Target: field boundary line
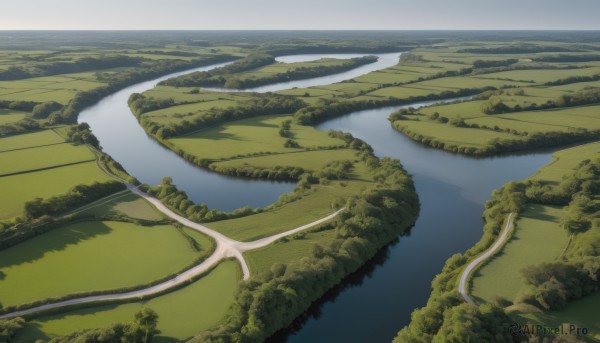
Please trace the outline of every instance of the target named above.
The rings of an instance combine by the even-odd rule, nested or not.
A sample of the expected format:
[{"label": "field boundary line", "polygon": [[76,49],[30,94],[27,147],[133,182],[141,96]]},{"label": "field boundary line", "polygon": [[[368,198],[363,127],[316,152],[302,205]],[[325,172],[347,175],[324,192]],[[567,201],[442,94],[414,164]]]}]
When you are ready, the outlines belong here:
[{"label": "field boundary line", "polygon": [[75,162],[64,164],[53,166],[35,169],[4,174],[0,174],[0,177],[5,177],[17,175],[30,173],[48,170],[64,167],[80,164],[92,162],[96,161],[95,157],[94,159],[87,160]]}]

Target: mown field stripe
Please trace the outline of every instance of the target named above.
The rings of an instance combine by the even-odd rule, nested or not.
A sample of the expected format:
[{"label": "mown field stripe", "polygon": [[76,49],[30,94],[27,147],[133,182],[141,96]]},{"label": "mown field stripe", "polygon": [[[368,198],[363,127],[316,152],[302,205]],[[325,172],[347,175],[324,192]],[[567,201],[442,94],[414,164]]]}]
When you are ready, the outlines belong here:
[{"label": "mown field stripe", "polygon": [[10,152],[15,151],[31,149],[42,147],[52,146],[54,145],[67,144],[67,142],[61,142],[57,143],[53,143],[40,145],[27,147],[18,148],[6,150],[0,150],[0,153]]},{"label": "mown field stripe", "polygon": [[88,160],[80,161],[64,164],[52,166],[41,168],[29,170],[10,173],[4,174],[0,174],[0,177],[5,177],[23,174],[31,173],[41,171],[63,167],[68,166],[91,162],[95,161],[95,159],[90,159]]}]

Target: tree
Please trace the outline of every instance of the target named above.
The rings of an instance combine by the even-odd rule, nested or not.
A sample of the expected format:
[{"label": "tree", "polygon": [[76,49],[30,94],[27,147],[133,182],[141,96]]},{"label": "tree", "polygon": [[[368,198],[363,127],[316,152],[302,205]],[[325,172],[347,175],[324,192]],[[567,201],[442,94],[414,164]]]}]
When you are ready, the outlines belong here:
[{"label": "tree", "polygon": [[134,315],[134,320],[125,333],[124,336],[126,342],[140,342],[147,343],[157,334],[161,331],[156,329],[158,322],[158,314],[150,308],[144,307]]},{"label": "tree", "polygon": [[11,342],[12,338],[14,337],[15,333],[21,329],[25,326],[25,320],[19,316],[15,318],[3,320],[0,320],[0,339],[6,339],[7,342]]}]

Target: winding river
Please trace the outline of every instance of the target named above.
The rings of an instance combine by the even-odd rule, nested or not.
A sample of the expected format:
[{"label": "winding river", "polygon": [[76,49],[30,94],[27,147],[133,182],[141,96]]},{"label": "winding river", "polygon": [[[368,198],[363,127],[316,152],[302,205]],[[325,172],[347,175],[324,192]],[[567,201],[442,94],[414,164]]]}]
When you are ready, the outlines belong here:
[{"label": "winding river", "polygon": [[[320,124],[317,128],[323,130],[333,129],[347,131],[371,144],[377,155],[398,158],[413,177],[421,203],[421,213],[410,233],[384,249],[369,266],[353,276],[304,316],[304,320],[277,334],[272,340],[292,342],[389,342],[399,329],[410,322],[410,314],[415,308],[425,305],[430,292],[430,284],[448,257],[457,252],[464,252],[481,238],[483,205],[492,191],[508,181],[526,178],[551,159],[551,152],[544,151],[525,154],[477,159],[451,154],[419,145],[392,129],[387,119],[388,114],[402,106],[371,110],[359,111]],[[177,187],[186,191],[193,201],[228,211],[246,205],[258,207],[272,203],[282,194],[293,189],[294,184],[229,178],[193,166],[146,135],[127,106],[127,99],[131,93],[144,91],[153,87],[157,82],[184,73],[177,73],[126,88],[108,97],[81,113],[79,122],[88,122],[106,152],[122,164],[129,173],[145,183],[157,184],[162,176],[172,176]],[[397,54],[380,54],[380,61],[347,72],[329,76],[262,87],[253,91],[271,91],[295,87],[305,87],[336,82],[397,64]],[[303,55],[280,57],[281,61],[292,62],[325,57],[356,57],[362,54],[327,55]],[[416,108],[428,103],[412,104]],[[219,65],[196,69],[206,70]]]}]

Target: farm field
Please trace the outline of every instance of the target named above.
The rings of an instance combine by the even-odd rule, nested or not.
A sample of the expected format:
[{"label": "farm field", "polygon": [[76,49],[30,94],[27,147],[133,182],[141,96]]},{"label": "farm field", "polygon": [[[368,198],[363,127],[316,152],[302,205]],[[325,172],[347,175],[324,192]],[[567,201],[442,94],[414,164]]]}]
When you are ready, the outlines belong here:
[{"label": "farm field", "polygon": [[577,146],[558,151],[554,153],[552,162],[544,166],[534,175],[530,178],[546,183],[557,184],[562,180],[563,176],[569,172],[582,161],[591,157],[600,155],[600,142],[596,142]]},{"label": "farm field", "polygon": [[554,207],[535,204],[527,205],[525,210],[520,213],[518,218],[515,222],[515,228],[512,236],[498,254],[493,257],[473,275],[471,293],[475,298],[490,302],[497,296],[513,301],[523,285],[520,272],[524,267],[545,262],[553,262],[559,257],[567,245],[569,235],[559,223],[564,211],[562,207]]},{"label": "farm field", "polygon": [[101,222],[87,222],[83,221],[58,228],[0,252],[1,269],[0,293],[4,294],[2,301],[4,306],[16,305],[75,293],[115,289],[149,283],[171,274],[186,267],[201,254],[212,250],[212,242],[205,237],[197,243],[203,249],[199,251],[192,249],[185,237],[172,226],[165,225],[144,227],[137,224],[105,221]]},{"label": "farm field", "polygon": [[12,123],[16,122],[25,118],[27,113],[26,112],[3,109],[0,109],[0,125],[3,125]]},{"label": "farm field", "polygon": [[318,131],[311,127],[292,124],[290,130],[291,134],[289,138],[293,139],[303,148],[285,148],[284,144],[288,138],[278,135],[283,121],[291,120],[290,116],[280,115],[278,116],[263,116],[233,121],[195,132],[191,134],[170,139],[166,141],[173,144],[175,149],[180,148],[186,152],[200,158],[219,160],[257,153],[285,153],[301,151],[305,148],[318,148],[334,146],[343,146],[344,142],[339,139],[328,137],[326,133]]},{"label": "farm field", "polygon": [[[316,298],[336,285],[329,276],[351,271],[400,234],[401,244],[390,246],[376,270],[393,284],[406,270],[404,264],[391,272],[386,260],[397,258],[400,248],[406,265],[418,260],[417,250],[432,255],[422,260],[424,277],[397,297],[381,286],[377,295],[395,304],[394,313],[371,313],[359,330],[366,332],[384,331],[381,341],[390,341],[392,329],[381,319],[408,315],[413,299],[423,303],[433,284],[433,298],[452,287],[453,278],[434,278],[433,266],[457,251],[455,241],[477,240],[477,234],[452,232],[456,239],[438,240],[446,233],[426,231],[440,226],[478,228],[482,203],[474,203],[475,193],[492,190],[491,182],[478,184],[468,177],[448,177],[443,173],[465,170],[465,176],[477,175],[476,164],[482,165],[482,171],[506,171],[506,175],[485,174],[496,181],[516,173],[518,155],[482,160],[437,155],[440,160],[425,160],[439,153],[393,136],[404,134],[423,144],[461,154],[495,154],[529,149],[530,137],[550,137],[556,140],[538,142],[539,147],[570,144],[577,134],[595,140],[600,129],[600,105],[595,95],[600,86],[599,45],[589,33],[567,33],[582,39],[554,42],[551,37],[528,41],[508,33],[471,34],[442,32],[433,37],[423,33],[385,34],[376,39],[345,37],[339,33],[321,33],[341,39],[300,37],[285,40],[290,34],[250,32],[239,37],[232,33],[152,32],[139,41],[112,35],[98,46],[86,41],[52,47],[42,39],[35,50],[0,50],[0,134],[0,171],[0,243],[13,244],[12,233],[28,237],[31,226],[52,218],[19,218],[27,201],[62,194],[75,185],[111,180],[99,167],[118,171],[120,163],[144,184],[148,176],[132,167],[138,157],[121,148],[122,156],[106,143],[104,153],[114,155],[118,162],[89,147],[65,142],[78,120],[76,113],[89,106],[108,111],[112,108],[93,105],[106,94],[98,87],[109,86],[112,91],[133,83],[140,94],[129,97],[130,108],[153,141],[141,148],[167,148],[207,170],[180,176],[165,169],[162,185],[150,187],[148,193],[179,214],[239,241],[252,241],[311,223],[345,206],[339,217],[321,226],[286,237],[266,247],[244,253],[251,277],[243,282],[239,262],[226,259],[190,284],[153,298],[86,306],[28,316],[26,326],[13,341],[26,342],[132,321],[134,314],[145,306],[157,312],[159,334],[152,342],[179,342],[200,334],[221,335],[213,341],[263,341],[262,334],[279,329],[309,305],[307,299]],[[181,272],[215,249],[213,239],[174,223],[147,202],[125,189],[82,207],[62,218],[73,221],[0,251],[0,308],[66,295],[144,285]],[[206,57],[219,63],[256,54],[274,55],[346,52],[356,49],[370,55],[402,50],[396,65],[334,84],[261,93],[153,85],[158,77],[201,66]],[[562,261],[596,249],[597,225],[572,239],[564,228],[565,207],[529,203],[519,214],[516,231],[501,252],[473,275],[471,294],[480,302],[494,302],[496,295],[514,301],[522,287],[519,269],[540,262]],[[296,188],[262,209],[236,192],[222,192],[225,199],[248,202],[248,206],[227,214],[218,206],[196,204],[189,200],[203,194],[177,179],[185,176],[202,187],[204,172],[240,177],[298,182]],[[340,132],[320,132],[312,125],[356,111],[455,98],[468,100],[397,112],[392,124],[378,117],[388,129],[375,132],[397,144],[392,146],[370,138],[370,123],[341,125],[360,140]],[[557,185],[581,160],[599,154],[598,143],[558,152],[555,161],[530,179],[543,185]],[[222,81],[258,81],[299,68],[340,65],[346,61],[331,59],[287,64],[277,63],[223,76]],[[596,329],[600,324],[573,314],[576,309],[590,316],[598,314],[595,296],[583,306],[571,302],[564,310],[540,314],[512,312],[516,316],[545,324],[572,319]],[[344,312],[368,313],[359,300],[352,311],[340,310],[339,303],[357,300],[347,293],[344,299],[314,321],[343,318]],[[460,215],[453,219],[430,212],[430,202],[446,200],[451,193],[456,195],[449,207]],[[35,117],[33,106],[55,100],[73,110]],[[414,333],[456,318],[450,309],[437,309],[444,320],[426,320]],[[327,325],[332,335],[358,330],[347,325]],[[425,218],[439,223],[425,227],[417,220],[420,200]],[[101,143],[116,137],[104,136],[96,122],[88,121]],[[270,269],[276,262],[287,265],[287,272],[278,275]],[[125,107],[124,92],[115,97],[106,96],[99,104],[119,99]],[[408,170],[385,158],[386,154],[401,158]],[[68,140],[81,141],[89,132],[80,131]],[[431,250],[431,236],[445,245]],[[364,289],[377,280],[367,275]],[[562,255],[568,241],[576,247]],[[525,167],[537,166],[537,155]],[[409,174],[415,176],[418,199]],[[460,267],[462,255],[450,261]],[[457,163],[446,170],[443,162]],[[123,179],[134,180],[120,170]],[[120,125],[116,118],[106,124]],[[488,314],[472,312],[468,317]],[[356,33],[373,38],[373,33]]]},{"label": "farm field", "polygon": [[[22,213],[25,202],[32,200],[37,197],[44,198],[48,198],[54,195],[65,193],[71,188],[77,185],[111,180],[111,178],[102,172],[97,166],[95,162],[87,162],[83,163],[45,170],[8,176],[0,177],[0,187],[2,191],[0,194],[0,207],[3,209],[0,215],[0,220],[10,219]],[[47,181],[52,179],[52,183]]]},{"label": "farm field", "polygon": [[28,101],[41,102],[55,101],[65,105],[71,100],[78,91],[84,91],[97,88],[107,84],[97,81],[95,74],[91,73],[80,73],[66,74],[59,76],[52,76],[32,78],[24,80],[10,81],[0,81],[0,100],[15,101]]},{"label": "farm field", "polygon": [[104,198],[83,208],[79,209],[76,213],[80,216],[84,217],[90,215],[102,217],[103,216],[114,216],[125,215],[132,218],[154,221],[162,219],[163,215],[143,199],[132,193],[126,190]]},{"label": "farm field", "polygon": [[203,278],[179,290],[142,302],[114,305],[109,305],[73,311],[61,314],[39,317],[27,324],[26,328],[16,337],[15,342],[30,342],[36,339],[46,339],[59,335],[64,335],[73,331],[73,326],[80,329],[105,327],[117,322],[128,322],[132,321],[134,313],[143,307],[149,307],[156,311],[160,318],[158,328],[162,333],[154,340],[160,342],[171,342],[188,338],[219,323],[224,317],[234,298],[235,290],[242,274],[236,261],[226,261],[221,263]]},{"label": "farm field", "polygon": [[600,294],[594,294],[580,300],[567,304],[565,308],[559,311],[550,311],[542,313],[538,313],[514,314],[514,317],[521,323],[529,323],[539,325],[543,325],[551,327],[560,327],[563,325],[567,325],[564,329],[568,332],[568,324],[574,324],[580,328],[587,328],[589,334],[584,337],[579,337],[591,342],[600,342],[600,322],[597,311],[600,306]]},{"label": "farm field", "polygon": [[88,147],[83,145],[77,146],[76,146],[67,143],[63,144],[39,147],[14,151],[0,152],[0,177],[8,175],[58,167],[65,165],[80,163],[84,162],[95,161],[95,157]]},{"label": "farm field", "polygon": [[262,168],[271,168],[282,165],[302,168],[306,170],[316,171],[320,170],[328,164],[335,161],[346,160],[353,161],[357,159],[356,151],[348,149],[334,149],[330,150],[298,151],[283,153],[276,153],[264,156],[237,158],[221,162],[215,162],[210,165],[217,170],[221,168],[233,167],[238,168],[249,165]]},{"label": "farm field", "polygon": [[[339,187],[339,181],[326,186],[315,186],[313,191],[292,202],[282,206],[278,206],[261,213],[246,217],[208,223],[207,226],[220,232],[231,238],[242,241],[251,241],[282,232],[290,230],[326,216],[338,209],[331,206],[335,201],[339,202],[350,195],[358,193],[361,189],[370,186],[371,182],[350,180],[344,181],[347,185],[343,187]],[[300,212],[303,216],[297,216]]]},{"label": "farm field", "polygon": [[258,274],[269,271],[274,263],[278,263],[287,264],[298,261],[307,256],[311,256],[313,247],[316,245],[327,246],[336,239],[336,234],[334,230],[327,230],[318,232],[308,232],[299,238],[283,241],[279,241],[267,247],[247,252],[244,255],[247,259],[250,270]]},{"label": "farm field", "polygon": [[35,132],[0,138],[0,152],[42,146],[54,144],[64,143],[64,139],[51,130],[44,130]]}]

